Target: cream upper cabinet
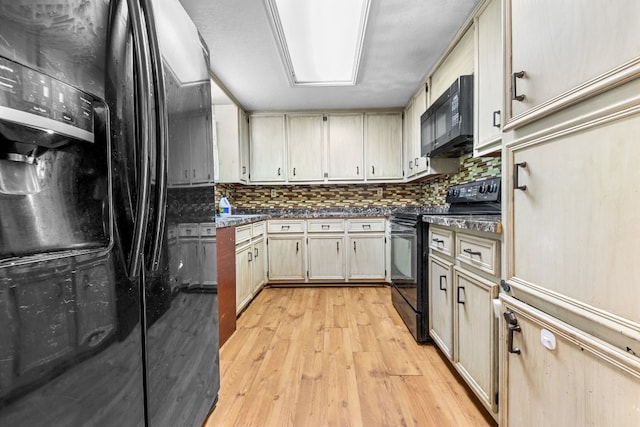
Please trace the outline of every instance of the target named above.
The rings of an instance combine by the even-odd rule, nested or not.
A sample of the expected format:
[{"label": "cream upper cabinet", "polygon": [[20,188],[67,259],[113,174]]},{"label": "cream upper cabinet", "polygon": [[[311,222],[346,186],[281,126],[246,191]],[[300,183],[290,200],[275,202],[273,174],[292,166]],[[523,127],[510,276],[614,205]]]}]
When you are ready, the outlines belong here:
[{"label": "cream upper cabinet", "polygon": [[637,426],[639,421],[640,395],[640,360],[627,352],[613,347],[590,335],[515,299],[502,295],[503,313],[500,319],[501,371],[500,426],[510,427],[566,426]]},{"label": "cream upper cabinet", "polygon": [[426,157],[422,159],[421,152],[421,115],[426,111],[427,105],[427,96],[426,85],[422,85],[410,101],[404,112],[404,148],[403,152],[404,156],[404,165],[407,177],[410,178],[423,171],[426,167]]},{"label": "cream upper cabinet", "polygon": [[205,115],[204,125],[201,117],[194,117],[190,118],[189,132],[191,144],[191,149],[190,153],[191,159],[191,183],[212,183],[214,175],[213,166],[213,148],[211,135],[212,129],[212,119],[210,115]]},{"label": "cream upper cabinet", "polygon": [[636,0],[622,0],[614,2],[603,0],[590,1],[587,8],[583,1],[571,0],[559,2],[552,0],[507,0],[505,4],[506,32],[506,63],[505,88],[508,110],[506,128],[515,128],[627,81],[640,74],[640,35],[636,29],[640,20],[640,3]]},{"label": "cream upper cabinet", "polygon": [[169,147],[168,182],[172,185],[187,185],[191,182],[189,173],[191,158],[190,143],[190,139],[181,140],[177,139],[177,135],[185,136],[189,134],[187,117],[173,117],[168,126],[170,143]]},{"label": "cream upper cabinet", "polygon": [[257,114],[250,117],[250,180],[253,182],[284,182],[286,175],[285,154],[286,150],[285,135],[285,114]]},{"label": "cream upper cabinet", "polygon": [[501,0],[490,0],[485,8],[475,19],[475,62],[474,85],[474,109],[475,113],[474,122],[474,155],[478,156],[501,150],[501,127],[503,94],[502,87],[503,78],[501,26]]},{"label": "cream upper cabinet", "polygon": [[364,140],[363,117],[363,113],[335,113],[327,115],[327,153],[328,159],[327,172],[329,181],[343,180],[348,181],[360,181],[364,179],[365,174],[363,169],[364,153]]},{"label": "cream upper cabinet", "polygon": [[214,113],[216,124],[216,134],[218,155],[217,156],[217,177],[216,182],[225,183],[247,183],[249,171],[248,158],[248,120],[246,114],[234,104],[227,105],[214,105]]},{"label": "cream upper cabinet", "polygon": [[366,113],[365,118],[366,123],[365,134],[366,176],[367,180],[388,180],[397,179],[399,180],[403,178],[402,164],[402,113]]},{"label": "cream upper cabinet", "polygon": [[287,131],[288,153],[289,158],[288,165],[288,179],[293,182],[304,181],[322,181],[324,177],[324,146],[323,139],[324,135],[323,114],[287,114]]}]

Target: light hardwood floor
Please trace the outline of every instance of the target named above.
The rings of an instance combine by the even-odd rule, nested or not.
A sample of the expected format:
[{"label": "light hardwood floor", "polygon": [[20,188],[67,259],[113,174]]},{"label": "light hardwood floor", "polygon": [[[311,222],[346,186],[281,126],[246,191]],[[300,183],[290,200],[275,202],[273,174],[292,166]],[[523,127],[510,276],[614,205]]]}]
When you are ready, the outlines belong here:
[{"label": "light hardwood floor", "polygon": [[474,402],[470,392],[448,366],[433,345],[417,345],[392,305],[389,287],[302,287],[298,288],[265,288],[238,319],[236,331],[221,349],[221,386],[218,405],[204,426],[364,426],[487,426],[495,424]]}]

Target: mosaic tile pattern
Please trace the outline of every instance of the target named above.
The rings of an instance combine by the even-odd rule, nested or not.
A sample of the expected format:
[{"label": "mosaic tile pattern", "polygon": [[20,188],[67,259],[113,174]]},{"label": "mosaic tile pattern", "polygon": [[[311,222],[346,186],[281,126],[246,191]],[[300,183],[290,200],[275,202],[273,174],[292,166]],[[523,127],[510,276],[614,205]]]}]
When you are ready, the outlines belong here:
[{"label": "mosaic tile pattern", "polygon": [[[311,185],[281,186],[257,186],[234,184],[220,184],[216,186],[215,193],[216,203],[224,193],[227,197],[235,209],[293,208],[327,208],[384,206],[388,207],[413,206],[436,206],[445,204],[446,189],[452,185],[501,175],[501,157],[492,157],[474,158],[469,154],[461,159],[461,170],[458,174],[440,176],[424,181],[408,183],[379,184]],[[382,197],[377,196],[378,188],[382,188]],[[271,189],[276,190],[276,197],[271,197]]]}]

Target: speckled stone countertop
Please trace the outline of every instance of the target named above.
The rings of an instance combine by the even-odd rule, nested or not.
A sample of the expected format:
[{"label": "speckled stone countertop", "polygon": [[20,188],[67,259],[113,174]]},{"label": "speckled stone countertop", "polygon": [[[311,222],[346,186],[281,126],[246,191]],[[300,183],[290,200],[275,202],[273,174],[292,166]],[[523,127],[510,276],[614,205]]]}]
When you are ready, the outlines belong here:
[{"label": "speckled stone countertop", "polygon": [[233,214],[228,216],[218,216],[215,218],[216,228],[235,227],[263,220],[270,218],[270,216],[262,214],[244,215]]},{"label": "speckled stone countertop", "polygon": [[501,234],[502,232],[501,215],[461,215],[457,216],[441,215],[432,215],[426,214],[422,216],[423,222],[426,222],[438,225],[471,230]]}]

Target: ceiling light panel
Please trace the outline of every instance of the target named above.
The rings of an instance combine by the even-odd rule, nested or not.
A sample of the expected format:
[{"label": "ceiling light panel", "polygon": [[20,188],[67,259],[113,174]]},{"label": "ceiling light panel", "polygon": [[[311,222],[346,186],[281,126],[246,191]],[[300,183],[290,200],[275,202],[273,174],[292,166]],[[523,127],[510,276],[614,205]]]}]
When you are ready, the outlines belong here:
[{"label": "ceiling light panel", "polygon": [[369,8],[369,0],[265,0],[283,59],[293,85],[316,85],[331,86],[354,85],[356,82],[364,38]]}]

